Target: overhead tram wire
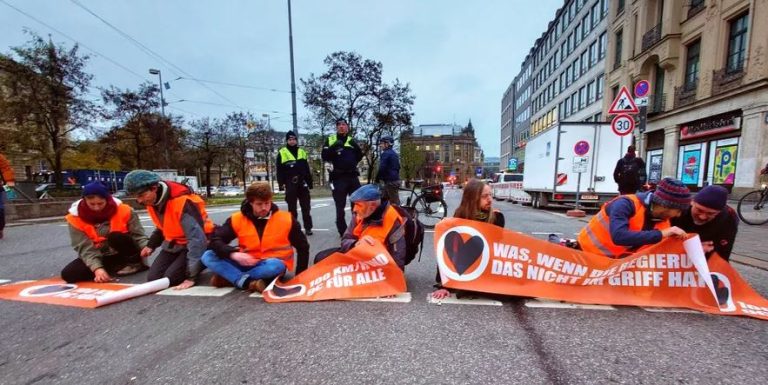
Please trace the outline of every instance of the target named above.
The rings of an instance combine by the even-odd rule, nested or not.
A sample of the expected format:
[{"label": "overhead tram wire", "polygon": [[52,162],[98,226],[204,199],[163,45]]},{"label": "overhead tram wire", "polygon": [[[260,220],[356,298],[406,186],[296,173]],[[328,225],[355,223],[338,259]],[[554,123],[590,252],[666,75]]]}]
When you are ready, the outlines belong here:
[{"label": "overhead tram wire", "polygon": [[225,82],[192,78],[183,77],[179,77],[173,80],[190,80],[207,83],[216,84],[235,87],[260,90],[275,92],[286,93],[291,93],[291,91],[264,87],[241,84]]},{"label": "overhead tram wire", "polygon": [[[193,76],[160,55],[128,34],[124,32],[96,13],[85,6],[77,0],[69,0],[74,4],[93,16],[125,38],[141,49],[146,54],[153,58],[162,62],[166,65],[170,67],[176,76],[180,77],[183,75],[191,79],[195,79]],[[200,85],[213,93],[225,101],[242,109],[238,104],[202,82],[195,81]]]}]

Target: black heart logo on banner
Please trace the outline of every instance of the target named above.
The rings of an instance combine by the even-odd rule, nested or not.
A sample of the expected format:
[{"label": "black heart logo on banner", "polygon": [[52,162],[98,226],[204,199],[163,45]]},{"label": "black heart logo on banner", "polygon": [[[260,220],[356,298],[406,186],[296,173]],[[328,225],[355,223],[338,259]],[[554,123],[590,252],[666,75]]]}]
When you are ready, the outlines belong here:
[{"label": "black heart logo on banner", "polygon": [[726,305],[728,302],[730,296],[730,292],[729,288],[725,284],[725,283],[720,281],[716,275],[712,274],[711,276],[715,290],[716,295],[717,299],[719,305]]},{"label": "black heart logo on banner", "polygon": [[466,241],[463,240],[460,233],[452,231],[446,234],[444,248],[449,258],[452,262],[458,274],[461,275],[481,257],[484,247],[484,243],[481,237],[476,235],[471,237]]},{"label": "black heart logo on banner", "polygon": [[274,285],[272,289],[272,296],[276,298],[280,298],[296,294],[302,291],[302,287],[299,285],[286,288]]}]

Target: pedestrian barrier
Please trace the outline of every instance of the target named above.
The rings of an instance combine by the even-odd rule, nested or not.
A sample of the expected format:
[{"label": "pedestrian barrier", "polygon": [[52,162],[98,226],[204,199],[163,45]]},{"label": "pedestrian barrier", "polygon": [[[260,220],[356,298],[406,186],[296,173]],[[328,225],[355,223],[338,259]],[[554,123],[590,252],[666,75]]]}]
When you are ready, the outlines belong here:
[{"label": "pedestrian barrier", "polygon": [[491,184],[492,188],[493,197],[498,200],[505,200],[520,203],[531,203],[531,196],[523,190],[523,182],[503,182],[500,183]]}]

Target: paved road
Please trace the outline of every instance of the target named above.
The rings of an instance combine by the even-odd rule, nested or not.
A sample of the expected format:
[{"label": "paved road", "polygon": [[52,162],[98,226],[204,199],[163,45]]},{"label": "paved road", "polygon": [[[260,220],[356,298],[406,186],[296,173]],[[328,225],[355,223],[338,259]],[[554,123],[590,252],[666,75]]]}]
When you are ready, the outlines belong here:
[{"label": "paved road", "polygon": [[[768,323],[753,319],[680,313],[652,313],[638,308],[620,307],[613,310],[547,309],[526,307],[524,298],[507,298],[503,306],[431,305],[424,300],[432,288],[435,269],[432,235],[428,234],[423,258],[407,267],[408,290],[414,295],[411,303],[387,303],[331,302],[269,305],[236,291],[221,298],[148,296],[94,310],[0,301],[0,384],[113,384],[396,383],[418,384],[463,383],[589,384],[594,383],[716,383],[765,384],[768,372]],[[0,279],[36,279],[54,275],[74,257],[62,222],[8,228],[0,246]],[[506,203],[495,203],[507,216],[507,228],[544,237],[546,233],[557,232],[570,236],[584,224],[555,212],[539,211]],[[311,238],[312,252],[337,244],[331,200],[320,199],[313,210],[317,231]],[[768,297],[768,272],[742,265],[735,266],[761,294]],[[222,222],[235,208],[212,208],[214,220]],[[448,191],[451,212],[458,201],[458,191]],[[140,282],[143,277],[137,276],[127,281]]]}]

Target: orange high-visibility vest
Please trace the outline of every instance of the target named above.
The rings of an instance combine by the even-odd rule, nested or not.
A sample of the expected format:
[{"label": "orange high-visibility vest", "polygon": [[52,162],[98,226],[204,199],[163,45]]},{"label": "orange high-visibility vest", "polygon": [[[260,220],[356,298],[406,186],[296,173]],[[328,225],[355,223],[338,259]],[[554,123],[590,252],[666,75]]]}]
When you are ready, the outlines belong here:
[{"label": "orange high-visibility vest", "polygon": [[241,251],[249,254],[258,260],[262,260],[270,258],[278,258],[284,262],[288,271],[293,270],[294,263],[293,261],[294,251],[289,240],[289,234],[292,227],[292,216],[289,212],[281,211],[277,211],[272,213],[266,224],[261,239],[254,224],[254,223],[241,212],[234,213],[231,217],[231,224],[234,231],[238,237],[239,246]]},{"label": "orange high-visibility vest", "polygon": [[156,227],[162,231],[166,241],[178,244],[188,244],[181,225],[181,218],[186,201],[190,201],[196,205],[204,222],[203,229],[206,235],[212,234],[215,226],[208,216],[205,207],[205,203],[201,197],[195,194],[190,194],[188,187],[178,183],[172,182],[164,182],[168,185],[169,191],[169,197],[165,209],[164,217],[162,223],[155,208],[151,205],[147,207],[149,215]]},{"label": "orange high-visibility vest", "polygon": [[356,217],[356,223],[352,233],[359,239],[366,235],[368,235],[379,241],[384,245],[387,246],[387,237],[391,230],[392,230],[396,223],[401,223],[403,222],[402,218],[394,207],[393,208],[390,204],[385,211],[381,226],[374,225],[373,226],[363,223],[363,219]]},{"label": "orange high-visibility vest", "polygon": [[[613,241],[610,232],[610,218],[606,211],[606,207],[611,203],[618,199],[629,199],[633,204],[635,209],[635,213],[629,220],[629,231],[642,231],[647,210],[645,206],[635,194],[617,197],[603,205],[599,213],[592,218],[588,224],[580,233],[578,237],[578,241],[580,248],[584,251],[602,255],[612,258],[622,258],[627,256],[631,253],[630,247],[617,245]],[[661,230],[671,227],[669,220],[665,220],[655,224],[654,229]]]},{"label": "orange high-visibility vest", "polygon": [[[80,217],[72,214],[69,214],[65,216],[66,221],[75,228],[84,233],[87,237],[93,241],[95,247],[100,248],[106,239],[106,238],[98,234],[95,226],[82,220]],[[117,211],[110,219],[110,232],[128,233],[128,225],[131,218],[132,211],[131,207],[122,203],[117,206]]]}]

